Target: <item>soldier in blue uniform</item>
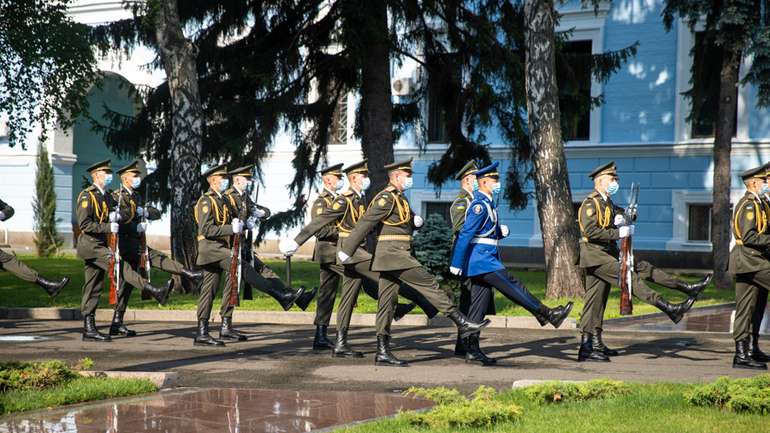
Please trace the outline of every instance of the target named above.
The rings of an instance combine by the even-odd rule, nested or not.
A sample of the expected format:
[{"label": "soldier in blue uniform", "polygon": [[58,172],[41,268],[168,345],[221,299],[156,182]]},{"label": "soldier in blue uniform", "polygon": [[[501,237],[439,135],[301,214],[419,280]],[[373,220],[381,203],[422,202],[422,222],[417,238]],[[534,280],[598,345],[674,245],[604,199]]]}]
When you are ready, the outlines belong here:
[{"label": "soldier in blue uniform", "polygon": [[[509,299],[518,304],[534,315],[541,325],[549,323],[558,328],[569,314],[572,308],[572,303],[551,309],[543,304],[528,291],[520,281],[508,274],[500,258],[498,242],[509,234],[508,227],[499,223],[493,195],[499,194],[500,188],[498,162],[476,171],[478,187],[469,206],[464,224],[457,237],[450,268],[451,273],[458,276],[463,275],[471,279],[472,284],[497,289]],[[467,337],[472,340],[465,346],[468,348],[467,361],[478,361],[485,365],[494,363],[493,359],[487,357],[480,351],[477,333]],[[483,319],[484,310],[475,309],[471,314],[475,313],[482,317],[469,316],[469,320],[476,321]]]}]

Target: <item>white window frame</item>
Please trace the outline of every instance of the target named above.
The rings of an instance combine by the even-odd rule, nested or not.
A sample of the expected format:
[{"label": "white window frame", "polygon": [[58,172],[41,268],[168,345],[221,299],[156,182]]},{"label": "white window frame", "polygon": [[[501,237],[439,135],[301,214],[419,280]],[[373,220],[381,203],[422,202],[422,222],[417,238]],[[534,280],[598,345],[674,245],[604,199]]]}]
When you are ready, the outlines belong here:
[{"label": "white window frame", "polygon": [[[712,245],[711,241],[692,241],[688,239],[689,233],[689,206],[692,204],[713,204],[713,192],[709,190],[672,190],[672,200],[671,200],[673,212],[672,229],[672,236],[671,240],[667,241],[665,247],[667,251],[679,251],[712,252]],[[731,204],[737,203],[746,191],[738,190],[731,190],[730,197]]]}]

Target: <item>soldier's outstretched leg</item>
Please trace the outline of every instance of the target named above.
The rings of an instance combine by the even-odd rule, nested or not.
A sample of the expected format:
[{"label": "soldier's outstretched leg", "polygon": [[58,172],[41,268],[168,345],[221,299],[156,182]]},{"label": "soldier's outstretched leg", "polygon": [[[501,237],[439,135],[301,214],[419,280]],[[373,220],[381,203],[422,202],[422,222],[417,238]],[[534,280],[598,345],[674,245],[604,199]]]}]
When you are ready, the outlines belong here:
[{"label": "soldier's outstretched leg", "polygon": [[0,249],[0,269],[7,271],[25,281],[36,284],[43,289],[52,297],[56,297],[64,286],[69,282],[69,277],[64,277],[59,280],[50,280],[40,276],[38,272],[30,268],[19,260],[15,255],[6,252]]},{"label": "soldier's outstretched leg", "polygon": [[699,295],[711,281],[713,274],[709,273],[700,281],[692,283],[679,279],[663,271],[646,261],[639,261],[634,266],[635,270],[640,277],[646,281],[650,281],[668,288],[674,289],[686,294],[688,297],[697,298]]},{"label": "soldier's outstretched leg", "polygon": [[[428,318],[434,317],[439,312],[423,296],[408,286],[402,285],[399,290],[399,295],[410,301],[408,304],[402,303],[398,303],[395,310],[393,320],[397,321],[413,310],[417,305],[421,308]],[[374,300],[379,300],[378,287],[378,278],[373,280],[365,277],[362,281],[362,290]]]},{"label": "soldier's outstretched leg", "polygon": [[243,279],[246,283],[259,290],[267,294],[279,302],[284,310],[289,310],[294,303],[303,310],[307,309],[319,289],[316,287],[309,291],[302,287],[295,289],[289,288],[281,282],[280,285],[266,279],[261,275],[249,264],[244,263],[241,270]]},{"label": "soldier's outstretched leg", "polygon": [[150,265],[154,268],[160,269],[174,275],[179,275],[189,280],[195,285],[199,285],[203,276],[203,272],[198,270],[187,269],[180,263],[161,252],[155,249],[149,248]]}]

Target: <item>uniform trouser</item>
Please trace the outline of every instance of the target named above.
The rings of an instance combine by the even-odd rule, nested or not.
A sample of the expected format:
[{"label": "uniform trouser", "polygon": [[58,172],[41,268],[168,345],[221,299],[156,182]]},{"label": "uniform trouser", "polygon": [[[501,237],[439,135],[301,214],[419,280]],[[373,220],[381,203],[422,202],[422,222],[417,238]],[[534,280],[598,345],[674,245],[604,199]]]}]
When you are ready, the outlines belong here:
[{"label": "uniform trouser", "polygon": [[762,287],[758,287],[757,300],[753,315],[752,316],[752,334],[757,336],[761,328],[761,323],[767,306],[768,296],[768,289]]},{"label": "uniform trouser", "polygon": [[[493,288],[497,289],[508,299],[520,305],[533,314],[538,314],[542,306],[541,302],[531,294],[521,282],[512,275],[508,274],[505,270],[499,270],[470,277],[473,287],[480,297],[485,295],[489,298]],[[469,318],[474,321],[480,321],[483,319],[486,307],[482,311],[482,304],[474,308],[473,303],[471,307],[472,312]],[[484,292],[476,287],[484,288],[487,292]]]},{"label": "uniform trouser", "polygon": [[35,282],[38,277],[38,273],[21,262],[18,259],[15,255],[6,252],[0,249],[0,268],[14,275],[27,282]]},{"label": "uniform trouser", "polygon": [[344,271],[343,267],[334,263],[320,263],[319,285],[319,289],[316,296],[317,306],[314,322],[315,326],[328,326],[329,324],[333,309],[340,278]]},{"label": "uniform trouser", "polygon": [[440,288],[435,278],[422,267],[415,267],[410,269],[392,270],[380,272],[378,310],[376,317],[376,332],[378,336],[389,336],[398,297],[400,284],[408,285],[423,295],[440,313],[449,314],[455,312],[456,308],[450,296]]},{"label": "uniform trouser", "polygon": [[[91,259],[86,259],[84,269],[85,279],[82,292],[81,312],[84,316],[92,314],[95,312],[104,283],[105,273],[109,270],[110,254],[110,250],[105,247],[99,247],[96,252],[101,256]],[[122,259],[120,266],[120,275],[123,282],[133,287],[141,289],[147,284],[147,280],[138,273]]]},{"label": "uniform trouser", "polygon": [[[760,292],[764,291],[766,297],[767,288],[770,288],[770,270],[762,270],[752,273],[736,274],[736,310],[733,328],[733,337],[737,341],[743,340],[759,330],[758,323],[754,329],[753,324],[759,315],[758,311],[758,302],[760,299]],[[761,316],[759,320],[761,323]]]},{"label": "uniform trouser", "polygon": [[[611,286],[618,283],[618,277],[620,273],[620,262],[611,262],[586,269],[585,281],[586,285],[585,302],[580,321],[580,327],[583,333],[594,333],[594,330],[602,329],[603,318]],[[662,296],[644,284],[646,280],[671,288],[677,288],[677,279],[670,275],[656,268],[648,262],[642,261],[635,264],[635,269],[632,273],[632,294],[650,304],[655,304]]]},{"label": "uniform trouser", "polygon": [[[459,303],[458,308],[460,312],[469,317],[471,313],[472,305],[477,304],[475,308],[479,309],[482,305],[486,305],[486,310],[481,314],[490,315],[496,315],[496,310],[494,300],[494,292],[490,290],[475,288],[472,282],[469,278],[460,278],[460,286]],[[479,296],[485,293],[489,296],[485,300]]]},{"label": "uniform trouser", "polygon": [[[159,251],[149,248],[150,266],[167,272],[176,275],[181,274],[184,268],[181,264]],[[133,287],[122,282],[117,304],[115,306],[115,311],[120,312],[125,312],[133,289]],[[145,271],[141,270],[139,266],[141,258],[140,255],[134,254],[125,255],[121,254],[123,261],[135,271],[147,277]]]},{"label": "uniform trouser", "polygon": [[[438,310],[431,304],[425,296],[408,285],[402,284],[398,294],[421,308],[428,318],[432,318],[438,314]],[[373,299],[379,300],[379,278],[374,279],[364,278],[362,284],[362,288],[365,293]],[[367,266],[371,266],[371,261],[367,261]]]},{"label": "uniform trouser", "polygon": [[[286,291],[290,289],[273,270],[258,258],[255,253],[253,260],[253,267],[258,274],[262,277],[261,282],[269,287],[271,287],[275,290],[280,291]],[[264,290],[257,287],[252,287],[258,290]]]}]

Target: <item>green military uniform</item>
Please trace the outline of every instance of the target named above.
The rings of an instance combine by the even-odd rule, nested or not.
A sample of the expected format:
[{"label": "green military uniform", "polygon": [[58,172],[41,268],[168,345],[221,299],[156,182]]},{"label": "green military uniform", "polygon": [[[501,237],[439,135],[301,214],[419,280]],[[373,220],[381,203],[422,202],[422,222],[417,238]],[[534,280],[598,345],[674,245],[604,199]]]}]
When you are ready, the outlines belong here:
[{"label": "green military uniform", "polygon": [[[619,227],[614,224],[615,216],[625,211],[614,204],[609,196],[605,196],[595,190],[584,199],[578,211],[578,220],[581,236],[580,243],[579,266],[585,269],[585,303],[580,322],[580,328],[585,336],[601,335],[603,318],[611,285],[617,284],[620,272],[619,253],[617,242],[620,238]],[[677,323],[683,313],[693,304],[695,298],[690,298],[683,304],[670,305],[656,292],[646,285],[645,281],[649,281],[690,294],[690,287],[672,276],[658,269],[647,261],[639,261],[634,263],[632,274],[632,289],[633,295],[663,310]],[[592,178],[605,174],[618,177],[614,161],[599,167],[588,176]]]}]

